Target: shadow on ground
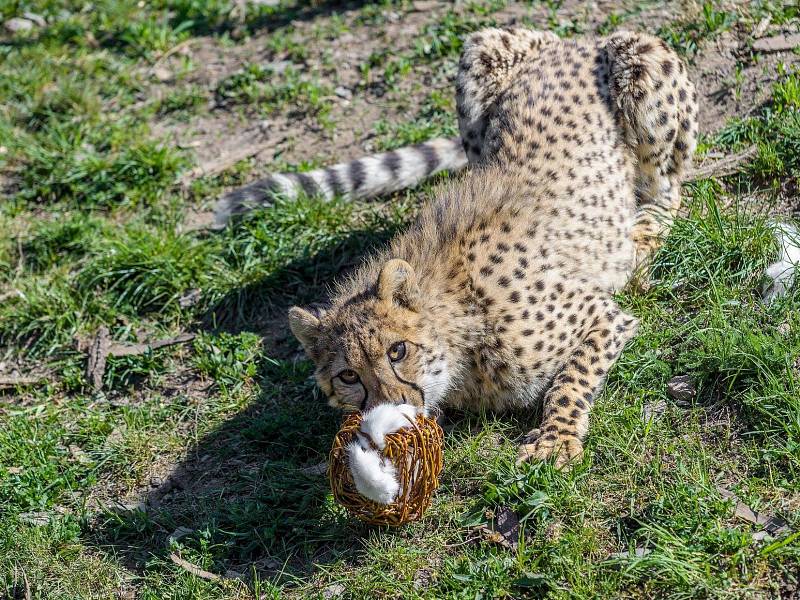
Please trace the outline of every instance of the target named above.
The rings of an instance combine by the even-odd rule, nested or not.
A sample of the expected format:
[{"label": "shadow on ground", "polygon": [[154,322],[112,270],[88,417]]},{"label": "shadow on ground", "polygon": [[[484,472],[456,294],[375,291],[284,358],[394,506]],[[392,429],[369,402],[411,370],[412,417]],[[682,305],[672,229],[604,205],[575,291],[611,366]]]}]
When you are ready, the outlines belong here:
[{"label": "shadow on ground", "polygon": [[[223,574],[229,571],[279,581],[310,575],[318,565],[339,562],[356,563],[361,560],[364,537],[373,529],[349,518],[342,508],[331,502],[325,469],[328,450],[340,420],[339,412],[329,408],[314,383],[312,365],[301,357],[299,346],[288,331],[285,315],[290,304],[325,299],[329,282],[358,263],[360,257],[371,248],[386,241],[394,231],[387,229],[380,231],[357,231],[310,257],[293,262],[264,279],[235,290],[219,301],[201,320],[202,328],[215,332],[255,332],[263,336],[263,352],[255,382],[259,391],[251,404],[191,446],[165,479],[150,482],[154,485],[134,508],[106,513],[90,532],[94,542],[119,559],[130,569],[141,574],[154,556],[169,561],[169,536],[182,531],[181,555],[208,571]],[[451,415],[445,427],[449,435],[474,434],[481,425],[474,419],[460,414]],[[538,419],[538,414],[525,414],[508,432],[521,437]],[[445,490],[453,486],[446,473],[441,484]],[[211,389],[210,395],[221,395],[220,389]]]},{"label": "shadow on ground", "polygon": [[[360,541],[370,529],[347,517],[343,510],[328,499],[329,488],[324,463],[340,418],[315,388],[310,363],[300,359],[299,347],[290,334],[285,320],[286,308],[299,299],[303,302],[323,298],[329,280],[356,264],[359,257],[369,248],[385,240],[392,232],[358,231],[316,255],[292,263],[267,278],[231,292],[201,319],[206,330],[232,332],[253,331],[265,336],[264,349],[255,382],[259,390],[254,402],[191,446],[184,457],[163,480],[158,480],[133,508],[108,513],[98,520],[90,533],[96,543],[139,574],[154,556],[169,560],[169,536],[181,527],[191,531],[180,540],[187,560],[201,561],[195,550],[204,547],[202,566],[209,571],[222,574],[229,570],[252,576],[254,568],[261,578],[301,576],[313,570],[315,564],[357,559]],[[220,395],[223,391],[212,388],[209,394]]]}]

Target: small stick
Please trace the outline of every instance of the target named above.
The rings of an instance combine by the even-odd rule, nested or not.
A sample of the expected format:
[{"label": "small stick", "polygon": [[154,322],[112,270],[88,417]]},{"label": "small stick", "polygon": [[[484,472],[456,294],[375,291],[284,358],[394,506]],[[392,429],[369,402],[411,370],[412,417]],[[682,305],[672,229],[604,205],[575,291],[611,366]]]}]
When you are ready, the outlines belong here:
[{"label": "small stick", "polygon": [[103,384],[103,379],[108,357],[134,356],[169,346],[188,342],[194,339],[196,335],[189,333],[183,333],[174,337],[147,343],[125,343],[111,342],[108,327],[102,326],[90,346],[86,373],[95,391],[101,391]]},{"label": "small stick", "polygon": [[174,553],[170,553],[169,557],[172,562],[194,575],[203,579],[211,581],[219,581],[223,579],[221,576],[204,570],[196,565],[180,557]]},{"label": "small stick", "polygon": [[268,148],[274,147],[274,141],[249,145],[209,162],[204,165],[200,165],[190,171],[182,178],[181,183],[187,185],[200,176],[210,176],[215,175],[226,170],[238,162],[242,161],[255,155]]},{"label": "small stick", "polygon": [[0,388],[4,388],[29,385],[35,385],[46,379],[43,377],[0,377]]},{"label": "small stick", "polygon": [[137,344],[113,343],[108,350],[108,355],[116,357],[136,355],[139,355],[151,350],[156,350],[165,347],[185,343],[194,339],[196,335],[189,333],[184,333],[174,337],[162,340],[158,340],[149,344],[135,343]]},{"label": "small stick", "polygon": [[757,154],[757,147],[753,145],[740,152],[712,162],[707,161],[700,165],[690,168],[687,172],[684,181],[688,182],[711,177],[719,177],[733,174],[745,163]]}]

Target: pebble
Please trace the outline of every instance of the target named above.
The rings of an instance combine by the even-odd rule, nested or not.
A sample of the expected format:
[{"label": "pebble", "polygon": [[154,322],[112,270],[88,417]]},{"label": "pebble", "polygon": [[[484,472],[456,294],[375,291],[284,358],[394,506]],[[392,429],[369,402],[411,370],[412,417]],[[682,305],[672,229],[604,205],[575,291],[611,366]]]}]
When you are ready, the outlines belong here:
[{"label": "pebble", "polygon": [[340,86],[335,88],[334,93],[339,97],[348,100],[352,98],[352,92],[348,89],[342,86]]},{"label": "pebble", "polygon": [[169,69],[162,67],[157,67],[153,70],[153,74],[158,81],[162,82],[170,82],[173,78],[173,73]]},{"label": "pebble", "polygon": [[5,29],[12,33],[16,33],[24,31],[30,31],[34,26],[34,22],[28,19],[23,18],[19,17],[14,17],[4,22]]},{"label": "pebble", "polygon": [[23,12],[23,18],[28,20],[32,22],[36,25],[40,27],[45,27],[47,23],[45,19],[40,15],[30,12]]}]

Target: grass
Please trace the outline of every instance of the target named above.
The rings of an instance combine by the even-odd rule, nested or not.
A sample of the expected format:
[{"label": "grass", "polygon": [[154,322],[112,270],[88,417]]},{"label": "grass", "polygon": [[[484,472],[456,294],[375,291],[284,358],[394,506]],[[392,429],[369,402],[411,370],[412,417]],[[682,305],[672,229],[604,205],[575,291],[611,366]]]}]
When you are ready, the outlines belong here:
[{"label": "grass", "polygon": [[[640,330],[614,369],[593,416],[584,459],[567,473],[543,464],[514,467],[515,441],[536,422],[530,415],[449,414],[442,485],[425,520],[394,531],[356,524],[335,503],[314,467],[323,461],[339,419],[312,384],[312,368],[284,326],[287,306],[319,300],[333,279],[411,220],[433,184],[379,202],[351,203],[303,198],[254,213],[217,235],[191,228],[191,214],[209,206],[220,191],[253,179],[259,162],[243,160],[221,173],[182,184],[195,159],[163,134],[165,123],[191,129],[199,120],[225,117],[303,125],[298,147],[281,147],[266,167],[300,171],[341,158],[304,140],[321,126],[328,141],[349,131],[382,150],[457,132],[450,79],[463,35],[487,23],[502,23],[511,9],[568,37],[590,26],[557,3],[475,2],[438,8],[428,16],[406,1],[346,5],[315,3],[248,4],[246,14],[228,1],[101,2],[88,11],[73,3],[41,0],[0,5],[3,19],[30,10],[47,18],[47,26],[0,41],[0,376],[44,372],[45,384],[0,389],[0,596],[47,598],[513,597],[592,598],[778,597],[793,593],[800,561],[800,301],[796,292],[765,307],[758,299],[765,267],[775,256],[770,207],[795,192],[800,170],[800,77],[791,65],[780,68],[768,103],[704,137],[704,151],[731,152],[755,143],[759,154],[735,176],[686,185],[686,209],[655,259],[649,291],[621,294],[618,301],[641,319]],[[712,4],[663,24],[661,34],[699,63],[708,39],[766,17],[787,28],[797,17],[796,8],[761,1],[742,9]],[[109,361],[100,393],[85,378],[85,345],[102,325],[119,341],[155,340],[192,330],[193,342]],[[515,550],[490,542],[476,530],[502,509],[520,516],[523,534]],[[790,531],[763,537],[761,528],[737,517],[727,489],[758,513],[784,518]],[[205,81],[196,55],[178,52],[204,44],[236,57],[215,80]],[[604,34],[648,13],[648,3],[620,6],[596,22]],[[666,383],[675,375],[692,375],[698,392],[689,404],[669,399]],[[208,582],[174,563],[172,552],[214,573],[242,576]],[[372,43],[337,56],[339,36],[367,34]],[[353,90],[352,105],[340,106],[330,92],[341,84]],[[175,80],[165,85],[151,76],[154,65],[173,68]],[[398,22],[416,23],[416,34],[394,37]],[[378,107],[366,117],[356,110],[361,95]]]}]

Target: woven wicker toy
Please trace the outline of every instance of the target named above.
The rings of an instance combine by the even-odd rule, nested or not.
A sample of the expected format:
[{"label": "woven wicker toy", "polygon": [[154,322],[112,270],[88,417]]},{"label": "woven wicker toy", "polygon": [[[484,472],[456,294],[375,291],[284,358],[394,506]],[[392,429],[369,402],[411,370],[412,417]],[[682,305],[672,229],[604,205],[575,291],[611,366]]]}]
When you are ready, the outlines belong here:
[{"label": "woven wicker toy", "polygon": [[361,413],[354,413],[347,417],[335,438],[329,459],[329,477],[334,498],[359,519],[372,524],[397,526],[419,519],[431,503],[433,493],[439,484],[438,478],[443,467],[443,433],[436,421],[420,414],[410,420],[406,427],[384,437],[385,446],[380,450],[370,441],[371,451],[378,453],[374,460],[381,460],[396,478],[396,496],[388,503],[377,502],[359,493],[352,473],[347,450],[360,437],[363,444],[364,435],[359,435],[363,417]]}]

